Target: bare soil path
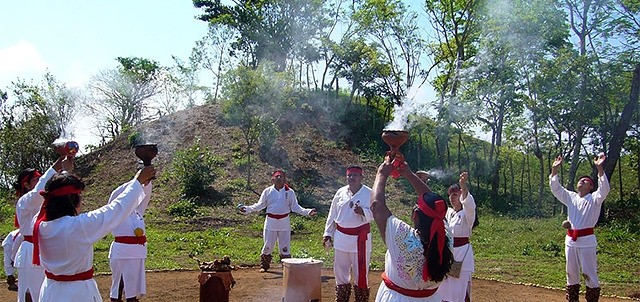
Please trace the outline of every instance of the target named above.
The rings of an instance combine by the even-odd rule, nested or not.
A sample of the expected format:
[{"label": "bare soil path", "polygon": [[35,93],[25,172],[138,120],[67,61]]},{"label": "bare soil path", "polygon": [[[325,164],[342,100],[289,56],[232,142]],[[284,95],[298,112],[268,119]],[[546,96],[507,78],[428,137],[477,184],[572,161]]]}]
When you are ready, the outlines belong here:
[{"label": "bare soil path", "polygon": [[[237,302],[281,302],[284,293],[281,267],[274,267],[271,272],[260,273],[254,268],[243,268],[232,271],[233,276],[237,283],[230,293],[230,301]],[[199,271],[173,271],[169,272],[147,272],[148,295],[140,301],[156,302],[199,301],[199,292],[200,286],[198,282]],[[493,281],[473,279],[473,299],[477,302],[521,302],[542,301],[546,302],[565,301],[564,291],[537,287],[504,283]],[[335,301],[334,288],[335,284],[332,269],[322,269],[322,301],[326,302]],[[110,275],[98,275],[96,279],[105,302],[109,300]],[[381,281],[379,272],[371,272],[369,276],[371,287],[371,296],[370,301],[374,301],[376,291]],[[0,292],[0,301],[16,301],[16,293],[2,288]],[[633,301],[629,299],[606,297],[601,297],[600,302],[612,302]],[[581,295],[581,301],[584,301],[584,295]]]}]

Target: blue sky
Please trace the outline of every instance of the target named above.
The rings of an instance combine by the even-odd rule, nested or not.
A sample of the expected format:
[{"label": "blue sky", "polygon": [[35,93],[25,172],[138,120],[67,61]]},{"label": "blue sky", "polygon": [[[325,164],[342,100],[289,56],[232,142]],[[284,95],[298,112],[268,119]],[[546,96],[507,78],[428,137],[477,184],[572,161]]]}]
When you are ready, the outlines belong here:
[{"label": "blue sky", "polygon": [[155,60],[164,65],[172,65],[171,55],[187,58],[195,42],[205,35],[207,28],[206,23],[195,19],[199,11],[187,0],[165,0],[161,1],[143,0],[121,0],[99,1],[66,0],[62,1],[29,0],[27,1],[4,1],[0,8],[2,15],[0,19],[0,87],[5,87],[17,78],[40,80],[43,73],[47,69],[60,80],[71,86],[81,86],[92,75],[103,69],[109,69],[117,66],[116,57],[136,56]]}]

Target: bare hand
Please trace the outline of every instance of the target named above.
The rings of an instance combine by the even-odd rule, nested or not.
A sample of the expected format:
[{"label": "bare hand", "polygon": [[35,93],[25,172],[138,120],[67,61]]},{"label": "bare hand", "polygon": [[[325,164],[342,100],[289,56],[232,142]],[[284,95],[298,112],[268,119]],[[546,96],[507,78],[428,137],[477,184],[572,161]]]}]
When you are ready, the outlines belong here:
[{"label": "bare hand", "polygon": [[153,165],[149,165],[151,166],[146,166],[137,172],[136,176],[133,178],[137,180],[142,184],[147,183],[152,179],[155,177],[155,173],[156,173],[155,169]]},{"label": "bare hand", "polygon": [[364,216],[364,212],[362,207],[359,205],[359,201],[355,203],[354,208],[354,212],[357,214]]},{"label": "bare hand", "polygon": [[240,212],[242,213],[246,213],[246,207],[245,206],[241,206],[239,209]]},{"label": "bare hand", "polygon": [[469,175],[467,171],[463,171],[460,175],[459,183],[461,186],[467,183],[469,176]]},{"label": "bare hand", "polygon": [[312,217],[316,215],[317,214],[317,210],[316,209],[312,209],[310,213],[309,214],[310,217]]},{"label": "bare hand", "polygon": [[393,170],[394,168],[392,164],[391,163],[392,159],[388,156],[386,156],[384,161],[378,168],[377,172],[382,175],[386,177],[388,177]]},{"label": "bare hand", "polygon": [[74,157],[70,155],[69,155],[65,157],[61,163],[62,169],[64,171],[70,172],[73,171],[74,167]]},{"label": "bare hand", "polygon": [[323,242],[323,246],[326,245],[327,240],[328,241],[332,241],[331,237],[329,236],[324,236],[323,239],[322,244]]},{"label": "bare hand", "polygon": [[597,166],[602,166],[604,162],[606,159],[606,155],[604,153],[600,153],[594,160],[594,164]]},{"label": "bare hand", "polygon": [[554,162],[553,161],[552,167],[557,168],[555,167],[559,167],[562,164],[563,160],[562,156],[560,155],[557,157],[556,158]]}]

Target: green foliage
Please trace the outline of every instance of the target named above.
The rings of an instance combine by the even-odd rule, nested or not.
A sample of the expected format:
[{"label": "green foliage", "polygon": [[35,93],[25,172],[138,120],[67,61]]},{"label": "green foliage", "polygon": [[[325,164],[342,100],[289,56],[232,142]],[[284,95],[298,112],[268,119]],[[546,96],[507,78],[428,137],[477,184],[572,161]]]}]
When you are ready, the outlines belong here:
[{"label": "green foliage", "polygon": [[140,133],[136,131],[132,131],[128,136],[128,142],[129,146],[133,147],[139,144],[141,138],[141,134]]},{"label": "green foliage", "polygon": [[198,140],[190,147],[182,150],[178,150],[175,155],[171,170],[171,175],[175,178],[179,185],[181,192],[186,198],[204,195],[208,188],[215,180],[218,172],[217,168],[224,160],[212,154],[209,148],[201,146]]},{"label": "green foliage", "polygon": [[177,202],[171,204],[168,207],[169,214],[175,217],[182,217],[189,218],[193,217],[197,214],[196,207],[196,203],[194,202],[194,198],[189,198],[187,199],[182,199]]},{"label": "green foliage", "polygon": [[15,177],[25,168],[36,168],[44,171],[57,156],[51,149],[51,143],[62,135],[73,103],[73,99],[65,94],[67,90],[63,85],[57,84],[51,75],[46,75],[44,84],[40,85],[30,84],[20,81],[13,83],[11,94],[3,93],[7,100],[0,104],[0,184],[6,186],[15,181]]}]

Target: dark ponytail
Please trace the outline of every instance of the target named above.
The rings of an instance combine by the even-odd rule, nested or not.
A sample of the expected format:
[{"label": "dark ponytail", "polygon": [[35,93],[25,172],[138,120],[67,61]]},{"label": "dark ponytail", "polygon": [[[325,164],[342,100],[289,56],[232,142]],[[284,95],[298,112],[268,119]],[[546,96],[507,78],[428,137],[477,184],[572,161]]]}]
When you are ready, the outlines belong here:
[{"label": "dark ponytail", "polygon": [[[442,263],[440,263],[440,257],[437,243],[440,235],[437,232],[429,243],[429,236],[433,218],[426,215],[419,209],[416,207],[415,211],[417,216],[417,221],[415,226],[418,231],[424,250],[423,254],[427,262],[427,270],[431,280],[437,282],[443,281],[450,269],[453,259],[453,255],[450,249],[448,248],[450,244],[449,239],[445,234],[445,243],[442,255]],[[435,209],[434,198],[427,198],[425,201],[429,207]],[[442,199],[438,194],[432,193],[425,193],[425,195],[430,194],[437,195],[437,199]]]}]

